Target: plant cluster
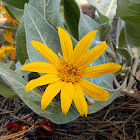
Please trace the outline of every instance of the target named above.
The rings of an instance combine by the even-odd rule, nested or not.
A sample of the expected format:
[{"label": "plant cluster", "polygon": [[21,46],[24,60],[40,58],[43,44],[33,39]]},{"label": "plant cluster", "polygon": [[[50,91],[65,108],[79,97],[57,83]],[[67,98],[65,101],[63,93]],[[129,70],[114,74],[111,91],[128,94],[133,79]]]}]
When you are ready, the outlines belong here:
[{"label": "plant cluster", "polygon": [[[95,0],[88,0],[88,2],[96,8],[96,21],[83,13],[77,1],[75,0],[11,0],[3,0],[3,4],[0,8],[3,13],[3,15],[11,26],[0,26],[0,28],[6,29],[4,37],[8,43],[0,47],[0,94],[8,98],[19,98],[35,112],[41,116],[45,117],[58,124],[70,122],[78,117],[96,112],[111,103],[118,95],[122,88],[129,91],[132,87],[135,73],[139,64],[140,48],[140,0],[102,0],[100,3]],[[110,35],[114,18],[117,14],[118,20],[116,38],[116,42],[114,42]],[[39,78],[29,81],[29,76],[31,72],[35,72],[39,74]],[[116,76],[119,75],[125,75],[123,83],[118,83]],[[34,88],[43,85],[47,85],[44,93]],[[16,32],[15,42],[11,32]]]}]

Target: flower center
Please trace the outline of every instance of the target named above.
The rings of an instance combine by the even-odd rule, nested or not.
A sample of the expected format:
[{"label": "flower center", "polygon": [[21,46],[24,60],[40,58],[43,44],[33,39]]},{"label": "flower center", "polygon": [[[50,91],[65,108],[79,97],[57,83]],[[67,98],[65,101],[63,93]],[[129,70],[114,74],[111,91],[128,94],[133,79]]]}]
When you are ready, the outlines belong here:
[{"label": "flower center", "polygon": [[62,81],[75,83],[76,82],[80,80],[82,76],[81,75],[81,69],[77,67],[77,65],[76,64],[68,63],[63,60],[61,62],[62,64],[60,69],[59,70],[60,75],[59,75]]}]

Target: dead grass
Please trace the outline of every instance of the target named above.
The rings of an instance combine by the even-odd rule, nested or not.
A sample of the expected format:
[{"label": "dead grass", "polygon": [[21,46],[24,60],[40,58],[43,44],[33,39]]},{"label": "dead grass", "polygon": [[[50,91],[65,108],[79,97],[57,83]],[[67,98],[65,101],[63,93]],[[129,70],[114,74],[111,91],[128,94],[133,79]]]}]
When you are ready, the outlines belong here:
[{"label": "dead grass", "polygon": [[[1,109],[0,114],[1,123],[0,132],[1,140],[34,139],[43,139],[47,138],[52,139],[58,139],[62,140],[67,139],[83,140],[85,139],[90,140],[94,139],[99,140],[113,140],[111,139],[120,140],[139,140],[140,134],[140,101],[136,100],[133,98],[125,96],[124,97],[120,96],[122,97],[117,98],[114,102],[100,111],[94,114],[88,115],[87,119],[84,117],[80,117],[74,121],[66,124],[60,125],[54,124],[54,126],[52,126],[53,132],[54,133],[48,133],[45,129],[41,129],[37,126],[44,121],[44,119],[33,112],[20,100],[18,99],[7,99],[3,97],[0,98],[1,105],[0,106]],[[19,124],[24,126],[24,129],[16,133],[10,134],[11,131],[9,131],[4,127],[4,125],[10,122],[16,122]]]}]

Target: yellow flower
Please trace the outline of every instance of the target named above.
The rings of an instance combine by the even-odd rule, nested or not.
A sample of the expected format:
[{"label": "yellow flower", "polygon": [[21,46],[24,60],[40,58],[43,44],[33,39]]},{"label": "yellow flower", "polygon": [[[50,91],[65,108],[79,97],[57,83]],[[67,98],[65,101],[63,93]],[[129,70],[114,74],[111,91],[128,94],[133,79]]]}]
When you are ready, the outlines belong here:
[{"label": "yellow flower", "polygon": [[16,23],[18,26],[19,22],[18,21],[13,19],[9,14],[5,8],[5,7],[0,6],[0,10],[4,12],[2,15],[6,18],[7,18],[8,23],[13,23],[13,26],[16,27]]},{"label": "yellow flower", "polygon": [[5,35],[4,33],[4,38],[7,42],[12,43],[14,42],[14,40],[12,36],[12,33],[8,30],[7,29]]},{"label": "yellow flower", "polygon": [[[8,56],[11,54],[11,60],[15,60],[16,55],[15,50],[15,45],[13,44],[9,44],[11,45],[1,46],[0,51],[0,60],[3,58],[5,58],[5,55]],[[12,33],[7,30],[6,31],[5,35],[4,33],[4,38],[7,42],[12,43],[14,42],[14,40],[12,36]]]},{"label": "yellow flower", "polygon": [[47,59],[49,63],[43,62],[35,62],[22,66],[22,70],[26,70],[36,72],[45,73],[49,73],[36,79],[29,81],[25,88],[26,91],[32,90],[34,88],[43,85],[49,84],[46,89],[42,97],[41,104],[41,108],[44,109],[48,106],[54,97],[60,92],[61,104],[62,111],[65,115],[67,113],[71,105],[72,101],[74,101],[76,107],[80,114],[87,116],[88,111],[88,107],[84,95],[84,93],[95,99],[102,101],[107,101],[109,96],[108,92],[99,86],[92,83],[82,78],[95,78],[104,74],[117,72],[121,68],[120,64],[112,63],[103,64],[95,66],[87,67],[91,63],[98,58],[103,54],[107,46],[105,41],[93,48],[89,52],[88,50],[95,36],[97,31],[92,31],[83,37],[75,47],[73,51],[72,41],[66,31],[59,27],[58,28],[58,32],[60,40],[63,57],[63,59],[61,59],[48,47],[40,42],[36,41],[31,42],[34,48],[39,51],[42,56]]},{"label": "yellow flower", "polygon": [[2,46],[0,49],[0,60],[3,58],[5,58],[5,55],[8,56],[11,54],[11,59],[12,61],[15,60],[16,55],[14,45],[12,44],[10,45]]},{"label": "yellow flower", "polygon": [[5,47],[3,45],[0,49],[0,60],[2,60],[2,58],[5,58]]}]

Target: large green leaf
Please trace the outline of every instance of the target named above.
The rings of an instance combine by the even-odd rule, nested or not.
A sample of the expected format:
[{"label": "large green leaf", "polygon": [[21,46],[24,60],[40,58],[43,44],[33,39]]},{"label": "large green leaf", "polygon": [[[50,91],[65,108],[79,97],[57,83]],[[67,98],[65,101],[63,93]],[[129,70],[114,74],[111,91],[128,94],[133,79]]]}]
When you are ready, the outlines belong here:
[{"label": "large green leaf", "polygon": [[61,0],[40,0],[42,1],[34,0],[30,0],[29,3],[29,4],[37,9],[42,15],[53,27],[57,29],[57,27],[63,27],[63,23],[62,25],[59,15],[59,7]]},{"label": "large green leaf", "polygon": [[41,56],[40,53],[35,50],[32,45],[31,42],[33,40],[39,41],[51,48],[56,54],[59,52],[61,52],[61,49],[58,34],[57,32],[44,18],[35,8],[29,5],[25,5],[24,22],[26,34],[27,44],[27,50],[29,57],[29,58],[31,62],[36,61],[46,61],[46,59]]},{"label": "large green leaf", "polygon": [[79,7],[75,0],[64,0],[64,16],[67,27],[68,30],[71,35],[77,40],[79,39],[78,30],[78,25],[80,16],[80,12]]},{"label": "large green leaf", "polygon": [[59,12],[59,7],[61,0],[44,0],[46,1],[46,5],[45,9],[46,7],[45,16],[47,20],[53,27],[57,29],[57,27],[61,27],[64,28],[64,27],[60,19]]},{"label": "large green leaf", "polygon": [[28,58],[28,56],[26,46],[26,37],[24,25],[24,20],[22,17],[22,19],[19,26],[18,27],[16,34],[16,41],[15,45],[16,49],[16,53],[19,61],[20,61],[21,65],[22,63],[23,65]]},{"label": "large green leaf", "polygon": [[7,2],[7,4],[20,9],[24,9],[24,5],[26,2],[27,4],[29,0],[3,0],[6,4]]},{"label": "large green leaf", "polygon": [[[23,15],[23,12],[25,12],[21,9],[16,8],[10,5],[6,4],[6,6],[5,4],[6,8],[10,14],[11,12],[14,17],[15,18],[20,22]],[[7,8],[8,8],[9,9],[7,9]]]},{"label": "large green leaf", "polygon": [[112,23],[113,20],[116,13],[117,4],[117,0],[103,0],[99,3],[98,4],[97,0],[88,0],[88,2],[92,5],[103,15],[109,18],[110,23]]},{"label": "large green leaf", "polygon": [[[83,14],[81,11],[80,17],[78,31],[79,29],[78,33],[79,31],[79,40],[83,38],[85,35],[91,31],[96,30],[100,30],[99,29],[99,24],[88,16]],[[99,31],[98,32],[96,35],[95,40],[99,41],[100,40],[100,36],[99,33],[100,35]]]},{"label": "large green leaf", "polygon": [[[47,20],[47,23],[51,26],[57,31],[57,27],[61,27],[65,29],[61,21],[59,14],[59,10],[60,0],[40,0],[42,1],[34,0],[30,0],[29,3],[29,4],[35,8],[41,13],[45,20]],[[77,43],[77,42],[70,34],[74,47]]]},{"label": "large green leaf", "polygon": [[27,92],[24,90],[25,86],[27,83],[20,75],[4,66],[4,65],[0,63],[0,76],[3,77],[4,80],[8,82],[10,86],[14,91],[21,99],[24,103],[30,107],[35,113],[39,114],[39,115],[51,120],[53,122],[58,124],[65,123],[66,123],[75,119],[79,116],[79,115],[78,111],[73,107],[72,106],[67,114],[67,115],[62,114],[62,112],[61,107],[59,103],[51,102],[51,104],[44,110],[41,109],[41,103],[42,93],[36,90],[34,90]]},{"label": "large green leaf", "polygon": [[46,7],[46,1],[48,0],[29,0],[29,4],[35,8],[41,13],[44,18],[45,18],[45,17],[46,13],[45,15]]},{"label": "large green leaf", "polygon": [[[15,43],[16,47],[16,52],[18,59],[22,65],[23,64],[25,63],[25,62],[28,58],[27,50],[26,45],[26,37],[24,23],[24,18],[23,16],[19,26],[18,25],[18,29],[16,33],[16,45]],[[45,4],[45,0],[37,1],[39,0],[30,0],[29,3],[29,4],[33,6],[45,17],[44,10],[45,10],[44,8]]]},{"label": "large green leaf", "polygon": [[[18,98],[18,97],[12,89],[0,78],[0,90],[1,88],[0,93],[1,95],[7,98]],[[0,75],[0,77],[1,77],[1,76]]]},{"label": "large green leaf", "polygon": [[140,17],[140,10],[139,5],[140,7],[140,1],[138,0],[118,0],[117,3],[117,15],[121,17],[121,19],[125,21],[129,21],[133,19],[139,19]]},{"label": "large green leaf", "polygon": [[[64,0],[64,15],[67,27],[69,32],[78,40],[79,40],[89,32],[95,30],[99,30],[99,24],[88,16],[82,13],[82,11],[80,7],[76,1],[74,0]],[[97,36],[96,34],[95,40],[98,40],[99,42],[100,38],[99,33],[97,33]]]},{"label": "large green leaf", "polygon": [[135,50],[136,54],[139,55],[140,51],[140,1],[138,0],[118,0],[117,3],[118,7],[117,5],[117,15],[120,16],[121,19],[125,21],[125,26],[124,31],[125,29],[125,34],[127,42],[131,48]]}]

